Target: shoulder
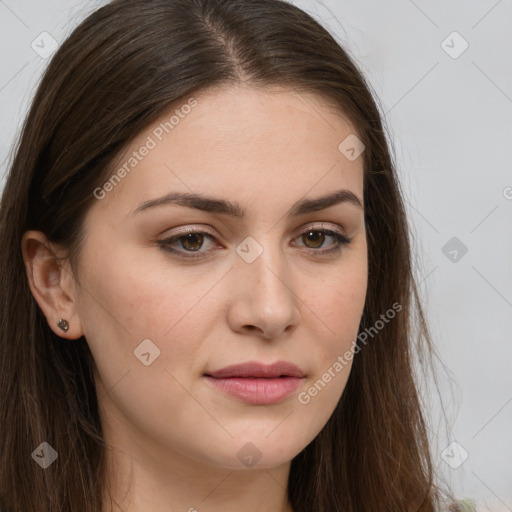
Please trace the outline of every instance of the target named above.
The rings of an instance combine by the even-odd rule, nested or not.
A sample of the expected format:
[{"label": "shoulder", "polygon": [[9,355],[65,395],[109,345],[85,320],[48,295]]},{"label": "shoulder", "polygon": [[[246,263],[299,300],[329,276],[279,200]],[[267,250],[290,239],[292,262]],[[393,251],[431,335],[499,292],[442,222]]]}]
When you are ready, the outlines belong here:
[{"label": "shoulder", "polygon": [[484,503],[475,501],[469,498],[464,498],[464,499],[456,501],[450,508],[449,512],[509,512],[511,509],[504,504],[503,502],[493,501],[489,504],[487,499]]},{"label": "shoulder", "polygon": [[477,505],[475,501],[467,498],[466,498],[462,500],[459,500],[455,503],[454,503],[450,509],[450,512],[477,512],[477,508],[476,507]]}]

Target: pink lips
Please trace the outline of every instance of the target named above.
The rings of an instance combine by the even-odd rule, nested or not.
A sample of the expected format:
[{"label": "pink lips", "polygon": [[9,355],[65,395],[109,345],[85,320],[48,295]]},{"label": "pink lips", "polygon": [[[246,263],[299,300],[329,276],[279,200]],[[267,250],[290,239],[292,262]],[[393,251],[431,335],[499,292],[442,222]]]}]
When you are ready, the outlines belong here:
[{"label": "pink lips", "polygon": [[271,365],[267,365],[255,362],[250,362],[229,366],[217,371],[204,374],[206,380],[223,391],[248,403],[255,404],[269,404],[278,402],[295,391],[304,377],[304,372],[296,365],[284,361],[280,361]]}]

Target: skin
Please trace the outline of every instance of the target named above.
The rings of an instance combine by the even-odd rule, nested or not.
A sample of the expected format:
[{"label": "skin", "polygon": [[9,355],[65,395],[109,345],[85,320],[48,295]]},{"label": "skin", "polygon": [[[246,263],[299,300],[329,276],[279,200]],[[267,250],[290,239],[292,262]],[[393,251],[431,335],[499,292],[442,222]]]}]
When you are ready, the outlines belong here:
[{"label": "skin", "polygon": [[[308,445],[326,424],[342,394],[351,369],[351,361],[307,404],[299,403],[298,394],[307,390],[354,344],[363,310],[367,284],[367,244],[363,210],[347,202],[294,218],[287,218],[288,209],[299,199],[320,197],[341,189],[349,189],[363,202],[363,157],[350,161],[338,149],[339,143],[356,130],[345,118],[336,114],[318,97],[285,89],[262,90],[246,86],[232,87],[195,94],[198,104],[116,186],[88,210],[85,225],[87,237],[80,259],[79,276],[74,276],[67,262],[59,263],[53,256],[66,256],[63,249],[48,242],[44,234],[33,230],[24,234],[22,246],[30,288],[54,332],[70,341],[84,335],[95,360],[95,378],[105,439],[109,446],[108,473],[116,510],[164,512],[292,511],[285,492],[292,458]],[[296,392],[272,405],[252,405],[218,390],[205,381],[204,373],[245,361],[272,363],[279,360],[294,362],[307,374]],[[244,220],[178,205],[165,205],[130,214],[142,202],[173,191],[198,193],[237,202],[248,211]],[[180,226],[209,231],[216,238],[172,243],[172,249],[190,254],[197,247],[206,257],[189,260],[169,252],[155,242],[174,236]],[[336,254],[318,254],[337,245],[330,235],[309,240],[301,235],[310,228],[339,230],[353,240]],[[254,238],[264,251],[249,264],[235,250],[248,235]],[[147,367],[133,353],[144,339],[151,339],[161,352]],[[159,123],[154,124],[136,138],[115,164],[121,166],[132,152],[140,148]],[[262,457],[250,468],[236,454],[248,443],[253,443]],[[66,334],[55,325],[60,317],[68,320],[70,327]]]}]

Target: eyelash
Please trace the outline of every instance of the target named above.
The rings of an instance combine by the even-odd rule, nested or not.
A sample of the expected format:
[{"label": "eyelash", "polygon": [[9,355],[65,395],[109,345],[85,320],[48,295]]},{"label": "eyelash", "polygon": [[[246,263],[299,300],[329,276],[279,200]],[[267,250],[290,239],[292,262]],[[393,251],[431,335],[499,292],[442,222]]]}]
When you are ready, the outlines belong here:
[{"label": "eyelash", "polygon": [[[206,231],[195,230],[192,228],[182,232],[179,234],[157,242],[163,249],[186,259],[197,259],[206,257],[207,252],[191,251],[179,251],[169,248],[170,244],[180,240],[181,238],[185,238],[188,234],[197,234],[204,235],[211,240],[215,240],[215,237],[210,233]],[[308,250],[319,256],[330,254],[339,253],[343,247],[348,246],[351,242],[352,238],[343,235],[333,230],[315,227],[308,228],[298,235],[299,238],[306,233],[311,232],[319,232],[334,238],[336,244],[334,248],[326,250],[321,250],[308,248]],[[197,255],[192,253],[198,253]]]}]

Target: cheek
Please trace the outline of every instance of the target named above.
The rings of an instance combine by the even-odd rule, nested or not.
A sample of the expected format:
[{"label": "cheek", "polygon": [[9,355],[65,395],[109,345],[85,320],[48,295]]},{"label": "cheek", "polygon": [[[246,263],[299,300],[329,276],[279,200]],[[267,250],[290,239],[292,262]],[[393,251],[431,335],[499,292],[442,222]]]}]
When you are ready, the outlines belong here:
[{"label": "cheek", "polygon": [[[114,381],[133,367],[138,371],[144,367],[134,353],[146,346],[150,353],[150,361],[156,355],[154,364],[177,372],[177,377],[189,373],[201,343],[211,326],[211,319],[219,316],[212,308],[219,307],[219,301],[212,301],[214,284],[221,279],[222,274],[192,272],[190,268],[179,271],[150,254],[143,258],[139,251],[129,254],[112,250],[109,254],[109,258],[102,262],[91,260],[87,267],[94,270],[83,278],[84,285],[80,300],[79,309],[86,337],[103,376]],[[151,343],[140,344],[149,339]]]},{"label": "cheek", "polygon": [[[191,402],[187,393],[180,383],[188,389],[190,376],[196,371],[198,351],[208,327],[205,307],[212,307],[212,301],[207,302],[204,298],[215,282],[214,277],[193,282],[190,275],[174,271],[170,280],[169,269],[141,262],[111,251],[108,261],[90,263],[88,268],[95,269],[83,278],[83,288],[79,303],[80,316],[83,321],[85,335],[97,367],[96,378],[99,395],[109,401],[105,393],[112,391],[112,399],[130,421],[150,429],[164,422],[172,422],[172,410],[181,410],[182,404]],[[110,406],[109,411],[116,409]]]},{"label": "cheek", "polygon": [[363,260],[358,264],[341,268],[339,272],[334,272],[326,279],[314,285],[309,283],[309,288],[307,304],[311,315],[311,320],[324,334],[318,337],[322,342],[325,352],[331,356],[350,344],[356,337],[365,302],[367,287],[367,271],[365,261]]},{"label": "cheek", "polygon": [[315,358],[316,373],[311,376],[299,401],[308,411],[315,411],[316,421],[326,422],[333,411],[343,392],[351,370],[353,359],[353,346],[356,341],[360,322],[364,307],[367,287],[367,276],[366,263],[363,258],[357,265],[347,266],[327,281],[312,288],[315,293],[306,301],[310,324],[315,327],[310,330],[315,342],[311,347],[311,356]]}]

